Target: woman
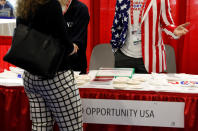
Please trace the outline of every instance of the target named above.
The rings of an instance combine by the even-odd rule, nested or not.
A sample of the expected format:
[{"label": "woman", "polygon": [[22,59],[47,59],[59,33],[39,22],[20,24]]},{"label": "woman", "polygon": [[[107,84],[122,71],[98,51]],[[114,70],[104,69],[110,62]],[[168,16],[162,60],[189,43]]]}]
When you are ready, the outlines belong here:
[{"label": "woman", "polygon": [[87,60],[86,56],[87,40],[87,33],[89,21],[90,18],[88,9],[86,5],[80,1],[78,0],[72,0],[68,10],[67,9],[67,1],[69,0],[59,0],[62,6],[63,14],[64,12],[64,17],[66,24],[66,28],[68,33],[71,37],[72,41],[78,45],[79,49],[77,53],[77,54],[71,56],[71,68],[76,71],[80,71],[80,74],[86,74],[87,72]]},{"label": "woman", "polygon": [[45,79],[32,73],[25,71],[23,76],[24,86],[27,95],[29,99],[30,105],[30,109],[32,121],[32,131],[52,131],[54,123],[55,122],[58,124],[60,131],[82,131],[82,114],[81,103],[78,88],[77,90],[72,70],[70,70],[68,61],[67,57],[77,52],[78,47],[74,44],[68,39],[65,27],[64,19],[62,13],[61,6],[57,0],[18,0],[17,5],[17,24],[23,24],[28,25],[37,30],[60,40],[60,44],[63,44],[67,50],[63,61],[58,71],[52,79]]}]

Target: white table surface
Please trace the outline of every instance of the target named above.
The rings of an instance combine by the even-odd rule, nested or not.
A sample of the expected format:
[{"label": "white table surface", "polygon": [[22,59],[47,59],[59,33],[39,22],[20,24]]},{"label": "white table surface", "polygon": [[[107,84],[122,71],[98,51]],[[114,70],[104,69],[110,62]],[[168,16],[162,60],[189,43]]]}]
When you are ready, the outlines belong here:
[{"label": "white table surface", "polygon": [[[135,74],[132,79],[136,77],[143,77],[147,79],[148,80],[139,85],[140,86],[143,88],[126,88],[122,90],[130,90],[149,91],[164,92],[183,93],[193,93],[197,94],[198,92],[198,87],[194,87],[178,85],[174,85],[172,84],[166,83],[166,79],[169,77],[170,79],[170,74]],[[17,78],[17,71],[18,70],[10,68],[14,71],[8,71],[6,70],[2,73],[0,73],[0,85],[7,86],[23,86],[23,82],[21,78]],[[182,81],[198,81],[198,75],[182,74],[171,74],[171,77],[176,77]],[[88,88],[107,89],[115,89],[113,84],[107,85],[103,84],[105,85],[92,84],[89,82],[85,84],[78,87],[81,88]],[[87,75],[92,79],[93,79],[97,71],[92,71]],[[154,85],[156,84],[152,84],[156,82],[158,84]]]},{"label": "white table surface", "polygon": [[[126,88],[122,90],[131,90],[148,91],[165,92],[182,93],[192,93],[197,94],[198,92],[198,88],[197,84],[196,87],[186,86],[181,85],[177,84],[169,84],[166,79],[170,78],[174,78],[174,77],[178,79],[178,81],[197,81],[198,83],[198,75],[184,74],[157,74],[153,73],[155,74],[134,74],[133,78],[132,79],[136,77],[143,77],[147,79],[148,80],[139,85],[140,86],[143,88]],[[114,84],[106,85],[96,85],[89,83],[88,83],[81,86],[78,88],[90,88],[107,89],[115,89],[113,85]],[[92,71],[88,74],[93,78],[94,77],[97,71]],[[156,83],[156,84],[153,83],[157,82]]]},{"label": "white table surface", "polygon": [[16,19],[0,19],[0,36],[13,36],[13,33],[16,26]]}]

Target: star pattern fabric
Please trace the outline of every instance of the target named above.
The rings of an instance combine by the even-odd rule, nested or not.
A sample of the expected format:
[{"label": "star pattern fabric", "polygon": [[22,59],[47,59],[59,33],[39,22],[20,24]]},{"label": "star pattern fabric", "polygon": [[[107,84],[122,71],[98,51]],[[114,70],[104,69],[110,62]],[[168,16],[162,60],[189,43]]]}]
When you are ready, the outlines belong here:
[{"label": "star pattern fabric", "polygon": [[128,27],[129,13],[128,15],[127,11],[130,7],[130,1],[128,0],[118,0],[116,4],[114,20],[113,25],[113,27],[116,27],[116,30],[112,28],[112,37],[113,37],[111,41],[112,47],[115,49],[122,47],[122,46],[124,43],[126,39],[127,33],[127,28],[124,27]]}]

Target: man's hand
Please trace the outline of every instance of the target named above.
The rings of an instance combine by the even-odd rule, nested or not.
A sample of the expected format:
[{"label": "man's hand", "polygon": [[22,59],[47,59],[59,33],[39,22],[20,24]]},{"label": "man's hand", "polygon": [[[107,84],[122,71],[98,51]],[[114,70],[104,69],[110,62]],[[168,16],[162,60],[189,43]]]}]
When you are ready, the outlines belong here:
[{"label": "man's hand", "polygon": [[68,54],[70,55],[74,55],[73,54],[77,53],[78,49],[79,50],[78,46],[74,43],[73,44],[74,48],[72,52],[73,53]]},{"label": "man's hand", "polygon": [[173,31],[175,32],[173,32],[175,36],[180,37],[183,35],[184,35],[189,32],[188,31],[185,27],[186,27],[190,24],[188,21],[187,23],[177,26],[177,28]]}]

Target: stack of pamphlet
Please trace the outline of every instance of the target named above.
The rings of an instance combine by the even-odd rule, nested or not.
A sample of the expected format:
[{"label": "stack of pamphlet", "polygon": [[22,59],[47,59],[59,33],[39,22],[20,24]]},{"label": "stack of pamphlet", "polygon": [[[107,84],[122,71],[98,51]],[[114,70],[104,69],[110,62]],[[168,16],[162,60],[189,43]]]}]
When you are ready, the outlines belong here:
[{"label": "stack of pamphlet", "polygon": [[100,68],[96,74],[95,78],[89,83],[93,84],[97,84],[106,85],[110,84],[108,85],[112,84],[112,80],[117,77],[125,77],[132,78],[132,77],[134,73],[134,69],[132,68]]}]

